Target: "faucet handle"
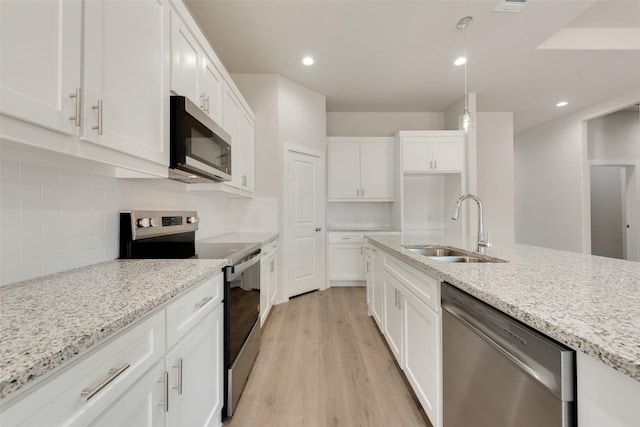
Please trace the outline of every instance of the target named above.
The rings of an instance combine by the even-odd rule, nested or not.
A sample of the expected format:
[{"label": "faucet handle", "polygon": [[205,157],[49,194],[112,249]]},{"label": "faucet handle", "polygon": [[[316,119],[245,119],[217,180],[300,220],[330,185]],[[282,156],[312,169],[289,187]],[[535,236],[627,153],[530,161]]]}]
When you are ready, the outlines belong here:
[{"label": "faucet handle", "polygon": [[490,240],[491,240],[491,232],[487,232],[486,235],[486,239],[482,240],[479,244],[480,245],[487,248],[491,248],[493,246]]}]

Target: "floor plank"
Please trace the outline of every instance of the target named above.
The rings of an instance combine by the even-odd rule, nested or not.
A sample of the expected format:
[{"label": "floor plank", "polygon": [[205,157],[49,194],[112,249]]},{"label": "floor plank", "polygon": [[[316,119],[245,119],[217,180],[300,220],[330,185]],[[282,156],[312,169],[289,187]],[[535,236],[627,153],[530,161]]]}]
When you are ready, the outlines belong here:
[{"label": "floor plank", "polygon": [[310,293],[273,307],[269,320],[263,331],[261,349],[233,418],[223,424],[228,427],[261,426],[431,426],[404,380],[372,318],[367,315],[366,289],[362,287],[343,287]]}]

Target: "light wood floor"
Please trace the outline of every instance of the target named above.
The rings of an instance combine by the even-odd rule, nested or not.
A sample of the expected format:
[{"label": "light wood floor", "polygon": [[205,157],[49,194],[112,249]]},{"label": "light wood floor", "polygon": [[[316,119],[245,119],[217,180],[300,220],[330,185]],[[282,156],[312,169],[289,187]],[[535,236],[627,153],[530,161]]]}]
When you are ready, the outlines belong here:
[{"label": "light wood floor", "polygon": [[425,415],[404,381],[372,318],[367,315],[366,288],[347,287],[315,292],[298,297],[287,303],[274,306],[262,335],[261,349],[233,418],[225,423],[226,427],[258,426],[430,426]]}]

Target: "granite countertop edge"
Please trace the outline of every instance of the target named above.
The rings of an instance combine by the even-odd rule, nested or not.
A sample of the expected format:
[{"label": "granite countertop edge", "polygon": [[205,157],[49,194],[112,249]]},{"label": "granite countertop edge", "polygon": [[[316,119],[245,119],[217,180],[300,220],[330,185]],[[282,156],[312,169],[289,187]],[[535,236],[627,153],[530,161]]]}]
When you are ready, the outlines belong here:
[{"label": "granite countertop edge", "polygon": [[279,238],[279,232],[234,232],[226,234],[200,239],[199,238],[198,243],[258,243],[262,246],[264,246]]},{"label": "granite countertop edge", "polygon": [[[529,307],[507,301],[496,292],[490,292],[482,286],[482,272],[468,277],[475,277],[470,280],[455,272],[470,268],[476,272],[483,268],[483,264],[453,265],[433,260],[411,253],[398,244],[383,241],[385,237],[370,236],[368,240],[380,248],[424,272],[438,277],[529,326],[575,350],[581,351],[639,382],[640,379],[640,332],[628,336],[631,343],[627,345],[611,341],[620,337],[601,328],[596,321],[581,319],[581,322],[587,322],[586,330],[576,331],[571,329],[575,327],[574,316],[580,317],[581,313],[566,313],[566,323],[560,318],[549,318],[534,312]],[[411,236],[411,245],[420,246],[420,241],[425,245],[435,244],[474,252],[467,243],[453,242],[446,239],[431,239],[423,237]],[[628,261],[610,260],[612,264],[618,265],[622,262],[629,263],[635,274],[634,279],[640,274],[640,264]],[[549,249],[550,253],[561,252],[569,258],[573,255],[579,262],[589,255],[577,254]],[[494,256],[513,264],[517,270],[518,260],[509,260],[508,251]],[[545,249],[513,244],[525,251],[529,249],[538,252]],[[517,273],[510,275],[508,279],[517,283]],[[607,263],[607,259],[598,256],[600,262]],[[630,317],[638,322],[639,318],[632,313]],[[634,282],[636,289],[640,289],[640,282]],[[393,240],[402,240],[401,236]],[[541,279],[545,273],[541,270]],[[629,303],[633,307],[633,300]],[[630,329],[633,330],[633,321]],[[499,264],[489,264],[495,266]]]},{"label": "granite countertop edge", "polygon": [[[0,290],[3,308],[0,312],[0,339],[4,347],[0,353],[0,400],[8,396],[103,342],[124,328],[136,322],[195,285],[216,274],[227,264],[227,260],[114,260],[3,286]],[[108,313],[101,313],[105,320],[97,319],[92,304],[82,299],[78,292],[83,283],[68,283],[87,276],[93,278],[92,289],[98,288],[109,304],[113,299],[123,307]],[[73,307],[67,306],[59,307],[59,314],[56,319],[55,307],[50,307],[46,322],[35,316],[29,307],[47,305],[51,303],[47,295],[53,292],[57,294],[55,299],[73,301]],[[41,335],[53,336],[53,344],[49,348],[47,338]],[[163,261],[169,263],[169,267],[158,268]],[[67,316],[75,308],[77,312],[75,316]],[[46,324],[50,330],[43,330],[41,323]],[[40,332],[40,336],[31,332],[33,328]],[[31,319],[31,323],[23,323],[24,318]],[[78,324],[87,326],[77,331]],[[137,299],[132,301],[131,294],[137,295]],[[145,279],[134,277],[143,274]],[[121,292],[124,287],[130,292]],[[45,341],[46,349],[41,347]]]}]

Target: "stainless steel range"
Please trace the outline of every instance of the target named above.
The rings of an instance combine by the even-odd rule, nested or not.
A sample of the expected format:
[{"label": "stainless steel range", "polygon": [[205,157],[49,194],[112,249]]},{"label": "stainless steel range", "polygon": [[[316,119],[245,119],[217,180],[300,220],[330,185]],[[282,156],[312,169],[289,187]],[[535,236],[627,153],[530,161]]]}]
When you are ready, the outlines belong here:
[{"label": "stainless steel range", "polygon": [[228,259],[228,266],[224,268],[225,283],[224,296],[224,377],[225,405],[223,409],[223,417],[231,417],[239,399],[260,347],[259,305],[260,297],[260,243],[200,243],[195,241],[195,232],[198,228],[199,219],[196,211],[150,211],[137,210],[120,212],[120,259],[168,259],[183,258]]}]

